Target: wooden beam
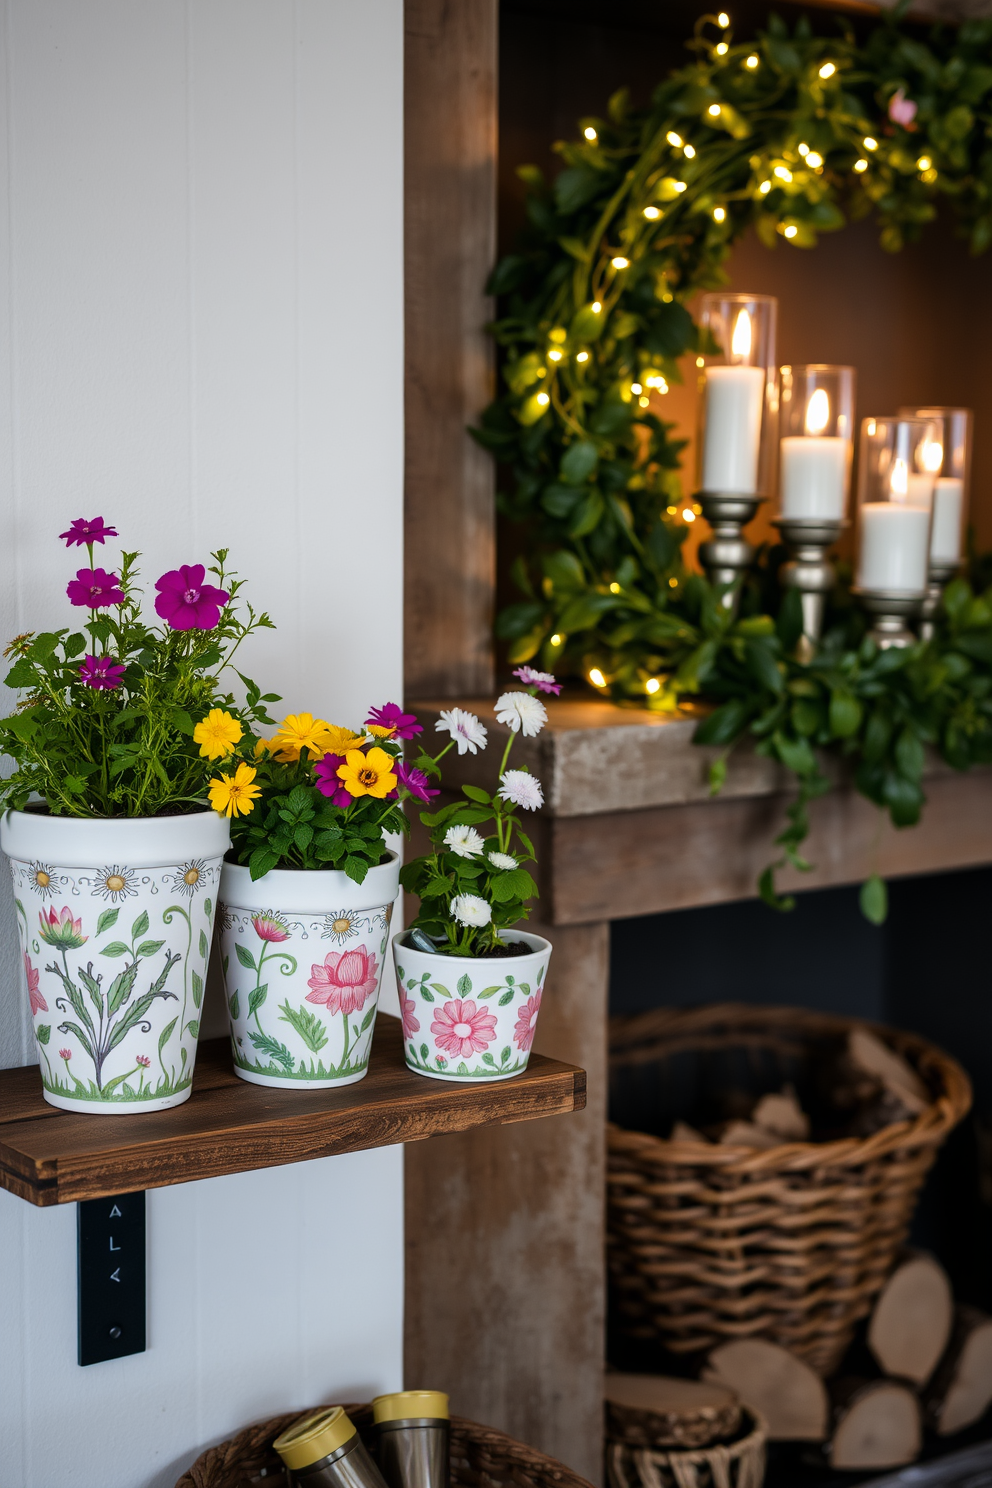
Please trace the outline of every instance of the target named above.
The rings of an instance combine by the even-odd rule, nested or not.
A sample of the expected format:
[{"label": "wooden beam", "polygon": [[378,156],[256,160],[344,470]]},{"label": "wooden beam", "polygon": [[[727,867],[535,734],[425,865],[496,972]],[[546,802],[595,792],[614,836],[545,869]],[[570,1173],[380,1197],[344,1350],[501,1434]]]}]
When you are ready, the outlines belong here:
[{"label": "wooden beam", "polygon": [[405,592],[405,685],[407,694],[432,692],[440,698],[493,686],[492,627],[495,580],[494,464],[466,431],[493,396],[493,352],[484,328],[494,309],[482,292],[496,254],[495,176],[497,123],[497,0],[405,0],[405,323],[406,347]]}]

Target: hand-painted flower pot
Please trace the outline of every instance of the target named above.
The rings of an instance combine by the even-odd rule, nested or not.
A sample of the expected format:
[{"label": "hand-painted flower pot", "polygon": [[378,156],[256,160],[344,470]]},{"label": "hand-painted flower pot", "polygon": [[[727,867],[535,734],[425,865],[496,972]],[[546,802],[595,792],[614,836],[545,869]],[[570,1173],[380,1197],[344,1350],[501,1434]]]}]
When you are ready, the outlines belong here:
[{"label": "hand-painted flower pot", "polygon": [[24,968],[46,1100],[59,1108],[96,1114],[124,1115],[164,1109],[183,1103],[190,1095],[221,863],[230,841],[229,823],[213,811],[154,818],[80,819],[9,810],[0,821],[0,847],[10,860]]},{"label": "hand-painted flower pot", "polygon": [[273,870],[254,882],[247,867],[224,863],[220,890],[222,960],[236,1074],[246,1081],[269,1087],[304,1090],[348,1085],[362,1079],[367,1071],[393,903],[399,891],[399,859],[391,853],[388,861],[371,869],[360,886],[341,871]]},{"label": "hand-painted flower pot", "polygon": [[540,936],[514,929],[504,933],[506,943],[520,943],[520,956],[489,958],[454,957],[423,952],[406,943],[403,934],[395,938],[393,948],[403,1028],[404,1050],[407,1068],[435,1079],[472,1082],[509,1079],[526,1069],[531,1051],[552,945]]}]

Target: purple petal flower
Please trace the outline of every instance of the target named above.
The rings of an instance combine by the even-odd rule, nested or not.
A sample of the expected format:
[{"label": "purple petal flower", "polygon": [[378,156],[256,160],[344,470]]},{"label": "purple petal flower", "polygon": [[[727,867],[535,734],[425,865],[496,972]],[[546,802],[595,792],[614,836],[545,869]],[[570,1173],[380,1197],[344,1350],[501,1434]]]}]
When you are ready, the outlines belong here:
[{"label": "purple petal flower", "polygon": [[410,795],[426,804],[430,804],[430,798],[440,794],[439,789],[431,789],[425,772],[416,767],[407,765],[401,761],[397,761],[394,767],[398,780],[400,788],[408,791]]},{"label": "purple petal flower", "polygon": [[561,691],[561,684],[557,684],[553,674],[537,670],[525,665],[514,671],[513,675],[519,679],[524,685],[536,687],[539,692],[550,694],[559,695]]},{"label": "purple petal flower", "polygon": [[69,529],[59,535],[69,548],[74,545],[81,546],[97,542],[103,544],[107,537],[115,537],[119,535],[116,529],[106,525],[102,516],[92,519],[77,519],[72,522]]},{"label": "purple petal flower", "polygon": [[899,88],[889,101],[888,112],[891,121],[904,127],[908,128],[912,125],[918,110],[918,105],[915,101],[907,99],[903,88]]},{"label": "purple petal flower", "polygon": [[396,738],[408,740],[423,732],[423,728],[418,722],[415,714],[403,712],[399,706],[394,703],[387,703],[381,707],[372,708],[365,722],[366,726],[373,725],[381,728],[392,729]]},{"label": "purple petal flower", "polygon": [[113,690],[120,686],[126,667],[116,662],[112,655],[97,656],[88,653],[78,671],[84,684],[96,690]]},{"label": "purple petal flower", "polygon": [[221,608],[226,605],[230,597],[228,593],[204,582],[205,569],[202,564],[188,566],[184,564],[180,569],[168,572],[158,579],[155,586],[159,593],[155,603],[156,612],[176,631],[188,631],[193,629],[208,630],[215,628],[219,621]]},{"label": "purple petal flower", "polygon": [[334,806],[345,807],[351,804],[353,798],[344,786],[337,774],[338,769],[345,761],[343,756],[326,753],[314,764],[314,773],[317,790],[331,801]]},{"label": "purple petal flower", "polygon": [[126,598],[117,575],[98,568],[93,570],[83,569],[77,571],[76,578],[68,584],[66,592],[72,604],[78,606],[84,606],[92,609],[123,604]]}]

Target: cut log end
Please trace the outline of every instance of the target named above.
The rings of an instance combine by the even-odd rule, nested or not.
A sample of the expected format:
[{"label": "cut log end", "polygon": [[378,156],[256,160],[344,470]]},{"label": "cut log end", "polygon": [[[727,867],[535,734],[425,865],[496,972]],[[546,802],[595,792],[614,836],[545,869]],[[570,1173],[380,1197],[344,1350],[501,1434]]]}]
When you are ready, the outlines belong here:
[{"label": "cut log end", "polygon": [[941,1437],[951,1435],[978,1421],[992,1403],[992,1318],[974,1308],[959,1307],[951,1342],[927,1393],[926,1408],[928,1422]]},{"label": "cut log end", "polygon": [[703,1379],[732,1389],[744,1404],[764,1417],[771,1440],[822,1441],[826,1437],[829,1423],[829,1401],[824,1383],[810,1366],[780,1345],[763,1338],[737,1340],[718,1346],[709,1356]]},{"label": "cut log end", "polygon": [[867,1342],[882,1372],[923,1386],[929,1379],[946,1349],[953,1325],[954,1307],[950,1283],[942,1267],[929,1255],[915,1254],[906,1258],[891,1274],[876,1302],[868,1328]]},{"label": "cut log end", "polygon": [[915,1394],[909,1387],[890,1380],[878,1380],[870,1382],[843,1382],[840,1387],[836,1420],[827,1454],[830,1467],[839,1470],[891,1469],[909,1464],[918,1457],[922,1443],[922,1425],[919,1404]]},{"label": "cut log end", "polygon": [[607,1427],[609,1438],[633,1445],[654,1448],[704,1448],[734,1436],[741,1424],[742,1406],[736,1394],[722,1385],[675,1377],[620,1374],[606,1375],[605,1388]]}]

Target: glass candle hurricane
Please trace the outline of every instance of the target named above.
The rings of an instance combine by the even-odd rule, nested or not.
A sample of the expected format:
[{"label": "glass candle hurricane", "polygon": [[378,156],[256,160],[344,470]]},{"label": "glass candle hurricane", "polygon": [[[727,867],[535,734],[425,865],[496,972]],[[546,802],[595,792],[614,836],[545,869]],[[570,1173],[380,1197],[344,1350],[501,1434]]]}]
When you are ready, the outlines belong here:
[{"label": "glass candle hurricane", "polygon": [[930,464],[936,471],[933,495],[933,514],[930,544],[930,575],[947,581],[961,562],[964,546],[964,535],[969,497],[973,415],[970,409],[946,407],[900,408],[900,416],[926,420],[939,426],[939,437],[928,453]]},{"label": "glass candle hurricane", "polygon": [[856,590],[875,617],[874,636],[881,645],[907,645],[915,640],[904,621],[919,610],[927,589],[934,484],[936,479],[935,453],[940,441],[941,427],[935,420],[895,416],[862,420],[858,489],[859,515],[857,578]]},{"label": "glass candle hurricane", "polygon": [[756,554],[741,529],[754,517],[759,503],[770,494],[774,477],[778,392],[775,344],[777,302],[773,297],[735,293],[716,293],[703,296],[700,317],[704,345],[717,348],[702,357],[701,424],[699,434],[699,503],[714,533],[700,548],[700,557],[712,582],[723,590],[721,602],[730,609],[736,604],[740,579]]},{"label": "glass candle hurricane", "polygon": [[855,392],[855,371],[851,367],[810,364],[805,366],[784,366],[781,370],[780,422],[781,426],[779,498],[780,516],[785,519],[812,519],[841,522],[846,515],[853,445]]}]

